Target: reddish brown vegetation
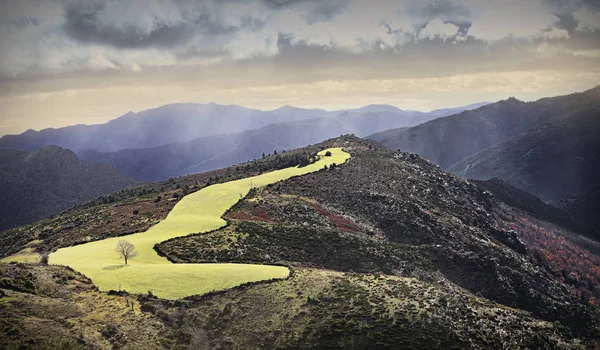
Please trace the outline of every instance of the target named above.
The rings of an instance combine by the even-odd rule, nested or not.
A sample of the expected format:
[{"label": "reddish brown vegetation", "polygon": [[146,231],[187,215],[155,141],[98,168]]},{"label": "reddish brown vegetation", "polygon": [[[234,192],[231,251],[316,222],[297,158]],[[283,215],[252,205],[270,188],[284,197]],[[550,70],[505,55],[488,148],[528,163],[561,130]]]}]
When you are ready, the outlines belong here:
[{"label": "reddish brown vegetation", "polygon": [[360,230],[357,226],[347,219],[341,216],[336,215],[326,210],[318,205],[313,203],[309,203],[312,207],[316,209],[319,213],[327,217],[335,227],[342,231],[352,233],[356,233],[360,231]]},{"label": "reddish brown vegetation", "polygon": [[529,218],[507,215],[503,217],[502,228],[516,231],[532,252],[536,260],[550,271],[561,281],[570,288],[573,294],[590,304],[600,306],[600,257],[566,240],[559,227],[539,221],[533,222]]}]

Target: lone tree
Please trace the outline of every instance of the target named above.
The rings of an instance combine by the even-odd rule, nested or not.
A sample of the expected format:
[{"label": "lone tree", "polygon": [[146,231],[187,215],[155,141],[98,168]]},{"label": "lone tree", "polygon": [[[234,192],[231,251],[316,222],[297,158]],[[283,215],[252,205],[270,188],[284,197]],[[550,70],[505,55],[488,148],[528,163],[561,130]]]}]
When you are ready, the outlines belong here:
[{"label": "lone tree", "polygon": [[120,240],[117,244],[115,251],[118,253],[120,257],[124,258],[125,264],[128,264],[128,260],[131,258],[136,257],[139,253],[135,250],[135,246],[131,243],[125,240]]}]

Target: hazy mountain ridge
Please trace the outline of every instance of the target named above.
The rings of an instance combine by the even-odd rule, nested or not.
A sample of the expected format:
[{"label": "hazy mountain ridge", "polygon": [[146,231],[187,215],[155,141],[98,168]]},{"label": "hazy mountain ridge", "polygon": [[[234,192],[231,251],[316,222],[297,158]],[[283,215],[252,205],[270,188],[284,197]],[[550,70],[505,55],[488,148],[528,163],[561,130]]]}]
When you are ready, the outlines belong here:
[{"label": "hazy mountain ridge", "polygon": [[[104,124],[90,125],[78,125],[55,129],[51,128],[38,131],[30,130],[18,135],[5,135],[0,138],[0,148],[30,151],[49,145],[56,145],[73,150],[78,153],[90,150],[105,152],[111,152],[123,149],[140,149],[157,147],[173,143],[184,142],[203,137],[234,133],[260,128],[270,124],[325,118],[334,118],[343,114],[349,115],[363,114],[358,112],[344,111],[327,111],[320,109],[308,109],[286,106],[270,111],[264,111],[232,105],[182,103],[167,105],[135,113],[131,112]],[[430,113],[403,111],[393,106],[381,105],[384,109],[392,110],[397,119],[408,119],[405,124],[394,123],[382,126],[378,131],[396,127],[400,125],[411,126],[428,120],[448,112],[441,110]],[[356,134],[365,135],[376,131],[366,130]],[[463,109],[469,107],[457,107],[449,110]]]},{"label": "hazy mountain ridge", "polygon": [[467,178],[484,179],[492,177],[500,177],[515,186],[539,196],[546,201],[586,192],[600,185],[600,114],[600,102],[596,108],[586,111],[584,115],[567,116],[553,122],[541,125],[466,158],[448,168],[452,172]]},{"label": "hazy mountain ridge", "polygon": [[[565,116],[555,121],[531,129],[521,134],[475,154],[449,167],[449,171],[464,177],[480,179],[499,177],[511,184],[536,195],[547,201],[566,204],[561,206],[574,218],[589,225],[599,228],[596,217],[597,210],[600,206],[600,196],[592,194],[600,185],[600,102],[596,107],[583,111],[576,111],[570,116]],[[577,195],[581,200],[568,200]]]},{"label": "hazy mountain ridge", "polygon": [[0,150],[0,230],[39,220],[73,206],[81,202],[139,183],[138,181],[123,175],[113,167],[109,165],[82,162],[72,151],[55,146],[49,146],[30,153],[11,150]]},{"label": "hazy mountain ridge", "polygon": [[442,117],[404,130],[389,130],[368,136],[368,138],[379,142],[391,149],[399,149],[417,153],[427,159],[445,168],[488,147],[492,146],[511,137],[516,136],[533,127],[558,119],[566,114],[570,114],[591,109],[597,107],[600,96],[600,86],[587,91],[563,96],[544,98],[534,102],[524,102],[511,98],[446,117]]},{"label": "hazy mountain ridge", "polygon": [[340,116],[273,124],[261,128],[238,133],[220,135],[196,139],[191,141],[171,144],[155,148],[122,150],[110,153],[91,151],[80,153],[83,160],[111,164],[127,175],[146,181],[157,181],[172,177],[224,167],[261,157],[263,153],[268,154],[274,151],[288,150],[320,142],[327,139],[344,134],[354,134],[362,136],[393,126],[409,126],[419,124],[425,117],[420,113],[403,116],[389,112],[365,113],[343,112]]}]

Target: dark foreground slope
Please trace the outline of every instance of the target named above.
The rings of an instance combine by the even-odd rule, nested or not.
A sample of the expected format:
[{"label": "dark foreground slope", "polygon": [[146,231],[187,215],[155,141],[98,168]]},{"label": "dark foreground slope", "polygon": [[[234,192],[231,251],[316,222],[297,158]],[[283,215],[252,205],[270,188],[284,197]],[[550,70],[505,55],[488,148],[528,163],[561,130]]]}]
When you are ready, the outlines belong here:
[{"label": "dark foreground slope", "polygon": [[30,153],[10,150],[0,150],[0,230],[11,228],[18,225],[34,222],[93,198],[110,193],[140,183],[122,174],[113,167],[105,164],[93,164],[80,161],[72,151],[55,146],[49,146]]},{"label": "dark foreground slope", "polygon": [[[389,151],[354,137],[340,137],[298,152],[310,154],[324,147],[342,146],[353,155],[348,163],[252,191],[224,216],[231,222],[226,228],[209,233],[170,240],[155,248],[174,262],[235,262],[285,264],[295,270],[289,279],[247,285],[225,291],[172,302],[156,299],[151,295],[139,296],[131,317],[142,311],[149,323],[160,320],[167,342],[156,345],[224,349],[247,348],[413,348],[515,348],[573,349],[598,346],[598,284],[600,276],[598,257],[582,248],[583,237],[498,202],[494,197],[480,187],[454,177],[413,154]],[[10,315],[17,307],[24,311],[15,314],[10,332],[4,332],[3,338],[15,342],[28,337],[21,327],[33,313],[35,290],[18,291],[17,283],[7,282],[0,286],[14,298],[0,304],[0,311]],[[91,347],[96,329],[111,345],[133,346],[137,335],[135,325],[118,326],[103,334],[101,326],[92,322],[78,341]],[[124,199],[122,203],[130,210],[152,213],[165,211],[158,201],[154,208],[141,199]],[[83,222],[70,232],[85,234],[86,217],[103,206],[90,206],[71,213]],[[175,192],[190,188],[192,176],[157,185],[157,191],[180,186]],[[273,156],[219,173],[219,179],[265,162],[277,159]],[[7,269],[28,270],[31,266],[13,265],[4,269],[2,281],[14,281]],[[74,302],[77,294],[62,299],[67,306]],[[67,326],[56,321],[57,332],[64,332]],[[48,271],[47,267],[35,267],[34,275]],[[62,235],[56,227],[50,237]],[[104,317],[111,318],[113,311],[107,310]],[[67,243],[53,240],[54,247]],[[98,234],[88,230],[92,240]],[[151,337],[155,328],[143,334]],[[594,248],[598,242],[585,241]],[[54,302],[59,294],[45,301]],[[36,249],[44,250],[44,241]],[[100,292],[95,298],[107,298]],[[28,242],[13,243],[24,247]],[[75,314],[71,323],[81,318]],[[130,220],[124,213],[122,222]]]}]

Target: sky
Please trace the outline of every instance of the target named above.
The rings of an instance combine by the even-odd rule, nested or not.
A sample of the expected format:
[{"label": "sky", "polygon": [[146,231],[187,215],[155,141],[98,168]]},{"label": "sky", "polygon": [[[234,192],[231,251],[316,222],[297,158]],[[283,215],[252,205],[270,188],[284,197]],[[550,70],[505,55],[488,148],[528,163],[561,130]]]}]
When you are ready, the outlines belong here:
[{"label": "sky", "polygon": [[265,110],[287,105],[333,110],[357,107],[369,104],[391,104],[403,109],[428,110],[515,97],[528,100],[586,90],[600,84],[600,0],[414,0],[394,1],[372,0],[227,0],[203,1],[181,0],[0,0],[0,135],[69,125],[102,123],[126,113],[179,102],[234,104]]}]

